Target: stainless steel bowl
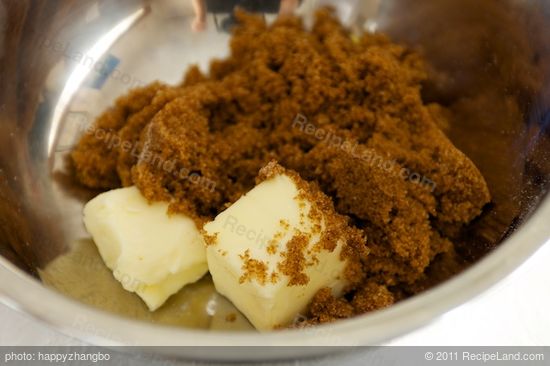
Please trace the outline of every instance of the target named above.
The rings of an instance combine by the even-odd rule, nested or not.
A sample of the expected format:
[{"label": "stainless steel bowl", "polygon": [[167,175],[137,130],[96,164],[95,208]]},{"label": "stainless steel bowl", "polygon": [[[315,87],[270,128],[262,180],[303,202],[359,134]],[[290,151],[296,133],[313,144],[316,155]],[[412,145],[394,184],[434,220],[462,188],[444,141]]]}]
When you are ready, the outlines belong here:
[{"label": "stainless steel bowl", "polygon": [[[450,136],[454,143],[474,160],[488,181],[495,202],[464,233],[464,239],[456,244],[463,255],[478,261],[463,273],[432,289],[381,311],[320,327],[260,334],[250,331],[235,332],[211,326],[211,318],[223,301],[215,296],[207,281],[174,302],[178,316],[185,312],[180,305],[189,306],[193,298],[203,297],[198,305],[200,316],[190,312],[176,327],[174,318],[147,318],[134,300],[113,292],[117,283],[98,284],[96,277],[108,278],[81,224],[81,205],[94,194],[75,184],[65,161],[68,152],[94,117],[126,90],[158,78],[169,83],[178,81],[186,67],[195,62],[205,67],[210,59],[226,54],[228,36],[222,28],[224,14],[208,14],[209,29],[199,34],[191,32],[192,8],[186,0],[124,1],[84,0],[80,1],[8,0],[0,2],[0,256],[0,292],[2,301],[63,331],[95,344],[110,345],[188,346],[199,345],[299,345],[320,347],[271,348],[245,354],[232,348],[158,348],[158,352],[202,359],[276,359],[332,352],[335,346],[377,344],[430,322],[446,311],[465,302],[506,277],[550,238],[550,199],[546,194],[550,185],[550,7],[545,0],[414,0],[352,1],[339,12],[351,26],[386,32],[395,40],[418,49],[429,61],[430,79],[423,88],[425,101],[442,103],[452,111]],[[307,18],[320,1],[305,0],[298,11]],[[208,325],[196,320],[206,313]],[[265,14],[267,21],[275,15]]]}]

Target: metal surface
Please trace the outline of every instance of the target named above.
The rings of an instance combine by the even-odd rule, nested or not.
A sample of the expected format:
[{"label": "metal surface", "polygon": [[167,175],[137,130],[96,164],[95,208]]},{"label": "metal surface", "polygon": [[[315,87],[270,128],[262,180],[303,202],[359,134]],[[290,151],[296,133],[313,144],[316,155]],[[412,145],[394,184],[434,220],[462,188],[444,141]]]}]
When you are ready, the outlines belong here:
[{"label": "metal surface", "polygon": [[[429,61],[430,81],[424,87],[424,100],[443,104],[453,112],[449,134],[454,143],[473,159],[487,179],[495,202],[465,233],[463,242],[456,244],[467,256],[484,258],[463,273],[441,285],[383,311],[317,328],[261,334],[250,332],[230,332],[212,325],[221,302],[206,285],[173,301],[172,311],[155,319],[140,315],[142,310],[108,284],[101,287],[90,279],[99,271],[92,252],[86,251],[86,236],[81,221],[81,205],[94,194],[74,184],[66,163],[67,153],[92,119],[128,88],[157,79],[175,83],[189,64],[198,63],[205,68],[209,59],[226,54],[228,35],[211,24],[204,33],[196,34],[190,31],[193,16],[190,5],[182,1],[57,1],[6,0],[0,3],[0,254],[0,293],[4,302],[73,335],[93,343],[143,345],[311,345],[322,346],[374,344],[408,332],[482,292],[514,270],[550,237],[550,200],[546,195],[550,173],[550,87],[550,42],[546,23],[550,14],[544,1],[404,0],[383,1],[376,18],[361,13],[349,18],[350,23],[389,33],[396,40],[419,48]],[[335,351],[330,348],[298,348],[282,353],[276,349],[258,354],[227,350],[209,353],[184,349],[185,357],[221,359],[277,359]],[[198,292],[206,300],[187,319],[181,319],[181,306],[188,306]],[[300,10],[306,17],[315,6],[315,1],[305,1]],[[175,349],[159,349],[159,352],[179,352]],[[68,260],[72,270],[60,265]],[[505,238],[498,248],[484,255]],[[180,325],[164,326],[152,322]],[[215,311],[208,304],[219,306]]]}]

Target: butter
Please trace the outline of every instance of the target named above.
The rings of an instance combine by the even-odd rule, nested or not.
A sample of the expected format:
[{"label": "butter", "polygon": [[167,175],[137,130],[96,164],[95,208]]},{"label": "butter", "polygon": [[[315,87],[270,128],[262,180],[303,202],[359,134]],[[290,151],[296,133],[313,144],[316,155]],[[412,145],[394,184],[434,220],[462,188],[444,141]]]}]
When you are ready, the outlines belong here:
[{"label": "butter", "polygon": [[110,191],[99,195],[86,204],[84,211],[84,222],[87,230],[91,235],[107,267],[112,270],[115,277],[127,291],[134,292],[145,302],[151,312],[164,304],[167,299],[186,285],[198,281],[208,270],[207,266],[204,240],[192,219],[182,215],[167,215],[168,204],[158,202],[149,204],[136,187],[130,187]]},{"label": "butter", "polygon": [[340,295],[347,282],[344,277],[347,260],[342,259],[342,249],[346,242],[345,236],[333,238],[334,246],[333,250],[323,249],[328,220],[334,212],[324,212],[307,198],[307,186],[299,184],[296,177],[281,173],[267,179],[246,194],[204,227],[207,237],[207,254],[208,266],[217,291],[229,299],[248,319],[258,330],[265,331],[288,325],[305,310],[315,294],[324,287],[330,287],[335,295]]}]

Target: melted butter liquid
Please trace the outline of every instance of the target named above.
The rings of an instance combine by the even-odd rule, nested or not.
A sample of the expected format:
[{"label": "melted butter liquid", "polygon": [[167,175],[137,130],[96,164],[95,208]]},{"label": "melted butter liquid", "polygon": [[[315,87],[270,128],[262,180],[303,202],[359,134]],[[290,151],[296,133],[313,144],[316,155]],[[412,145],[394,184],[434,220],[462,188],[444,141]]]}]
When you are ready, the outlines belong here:
[{"label": "melted butter liquid", "polygon": [[138,296],[123,289],[122,285],[113,277],[112,273],[104,264],[92,240],[81,240],[76,242],[71,251],[55,259],[44,270],[39,270],[39,274],[44,284],[68,296],[95,307],[123,316],[159,324],[164,324],[196,329],[227,330],[241,331],[254,329],[243,315],[226,299],[217,293],[209,274],[196,283],[184,287],[181,291],[174,295],[160,308],[154,312],[150,312],[146,306]]}]

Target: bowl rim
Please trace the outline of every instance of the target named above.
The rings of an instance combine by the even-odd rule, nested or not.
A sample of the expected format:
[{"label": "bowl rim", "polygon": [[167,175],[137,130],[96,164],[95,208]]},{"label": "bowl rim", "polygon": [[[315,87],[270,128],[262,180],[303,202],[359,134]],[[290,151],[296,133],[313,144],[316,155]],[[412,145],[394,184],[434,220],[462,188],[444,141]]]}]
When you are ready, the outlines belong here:
[{"label": "bowl rim", "polygon": [[[35,278],[26,273],[0,255],[0,301],[10,307],[49,325],[65,334],[91,344],[102,346],[156,346],[155,353],[204,360],[270,360],[332,353],[347,346],[373,346],[421,327],[440,315],[478,295],[509,275],[541,247],[550,241],[550,195],[547,195],[524,223],[492,252],[460,274],[429,290],[382,310],[329,324],[302,329],[284,330],[269,333],[213,331],[188,329],[165,325],[157,325],[116,315],[87,305],[44,286]],[[283,353],[275,347],[263,347],[261,352],[243,352],[238,346],[288,346]],[[206,350],[201,346],[218,346],[219,348]]]}]

